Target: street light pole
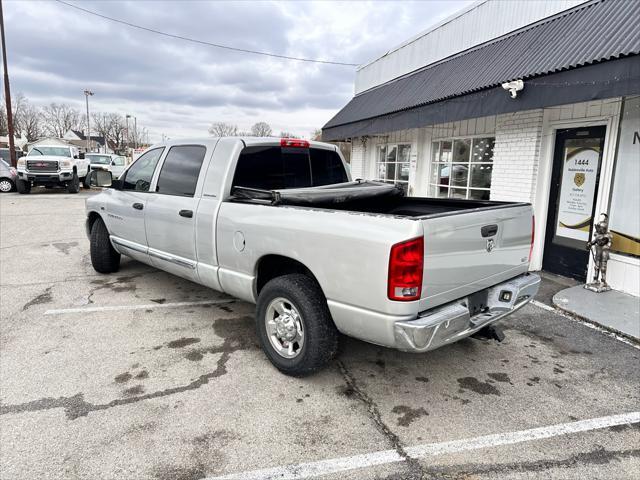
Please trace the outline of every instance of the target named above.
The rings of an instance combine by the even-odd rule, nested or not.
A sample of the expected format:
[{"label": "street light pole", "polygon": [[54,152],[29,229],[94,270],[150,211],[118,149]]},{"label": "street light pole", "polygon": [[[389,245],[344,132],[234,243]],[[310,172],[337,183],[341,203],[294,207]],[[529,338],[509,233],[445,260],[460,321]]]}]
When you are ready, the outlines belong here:
[{"label": "street light pole", "polygon": [[128,114],[127,113],[125,117],[126,119],[126,123],[127,141],[127,148],[131,147],[130,146],[130,139],[129,122],[129,118],[132,116]]},{"label": "street light pole", "polygon": [[138,147],[137,140],[138,140],[137,135],[137,117],[134,116],[134,148],[138,149],[136,148]]},{"label": "street light pole", "polygon": [[3,14],[2,5],[2,0],[0,0],[0,34],[2,46],[2,52],[4,72],[4,83],[6,107],[8,127],[8,141],[10,153],[10,162],[13,167],[17,167],[17,162],[14,143],[14,135],[13,120],[9,80],[7,62],[6,46]]},{"label": "street light pole", "polygon": [[93,96],[94,94],[92,91],[88,90],[84,90],[86,101],[87,126],[87,134],[86,139],[87,145],[86,150],[88,154],[90,151],[90,128],[89,109],[89,105],[88,100],[89,96]]}]

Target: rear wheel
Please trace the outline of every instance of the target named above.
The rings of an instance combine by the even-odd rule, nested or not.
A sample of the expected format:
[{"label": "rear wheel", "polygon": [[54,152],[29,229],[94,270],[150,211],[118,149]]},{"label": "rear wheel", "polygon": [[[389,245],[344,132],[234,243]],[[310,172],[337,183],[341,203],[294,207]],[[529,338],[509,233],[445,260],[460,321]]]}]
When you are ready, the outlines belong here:
[{"label": "rear wheel", "polygon": [[30,182],[19,179],[16,181],[17,191],[21,194],[26,194],[30,193],[31,189],[31,184]]},{"label": "rear wheel", "polygon": [[339,335],[331,317],[325,297],[315,280],[303,274],[290,274],[270,280],[261,291],[257,302],[256,321],[257,334],[262,347],[271,363],[283,373],[293,376],[304,376],[318,371],[333,359],[337,352]]},{"label": "rear wheel", "polygon": [[9,192],[14,189],[14,184],[12,180],[8,178],[0,178],[0,191],[1,193],[5,193]]},{"label": "rear wheel", "polygon": [[72,179],[67,185],[67,189],[68,193],[78,193],[80,188],[80,182],[77,173],[74,172]]},{"label": "rear wheel", "polygon": [[90,255],[93,268],[100,273],[109,273],[116,272],[119,268],[121,255],[115,250],[111,244],[108,231],[102,219],[98,219],[92,224],[90,239]]}]

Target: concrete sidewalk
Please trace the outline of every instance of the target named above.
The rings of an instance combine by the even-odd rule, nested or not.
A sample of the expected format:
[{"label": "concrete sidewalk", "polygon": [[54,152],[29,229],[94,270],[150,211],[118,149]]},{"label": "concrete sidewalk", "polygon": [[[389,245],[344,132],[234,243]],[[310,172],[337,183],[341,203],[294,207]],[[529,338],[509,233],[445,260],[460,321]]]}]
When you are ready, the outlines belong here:
[{"label": "concrete sidewalk", "polygon": [[577,285],[560,291],[553,296],[553,304],[558,308],[583,319],[634,339],[640,341],[640,298],[614,290],[601,293],[597,293],[584,289],[582,285]]}]

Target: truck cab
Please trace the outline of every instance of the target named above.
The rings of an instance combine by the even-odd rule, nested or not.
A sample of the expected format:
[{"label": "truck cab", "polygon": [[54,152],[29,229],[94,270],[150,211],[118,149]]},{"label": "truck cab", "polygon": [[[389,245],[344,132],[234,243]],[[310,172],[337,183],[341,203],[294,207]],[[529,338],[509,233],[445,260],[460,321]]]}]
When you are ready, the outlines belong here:
[{"label": "truck cab", "polygon": [[19,193],[24,194],[30,193],[32,186],[44,186],[50,188],[58,186],[66,188],[69,193],[79,193],[81,180],[87,186],[86,182],[90,170],[89,163],[77,147],[70,145],[34,145],[25,156],[19,159],[17,163],[17,178],[16,185]]}]

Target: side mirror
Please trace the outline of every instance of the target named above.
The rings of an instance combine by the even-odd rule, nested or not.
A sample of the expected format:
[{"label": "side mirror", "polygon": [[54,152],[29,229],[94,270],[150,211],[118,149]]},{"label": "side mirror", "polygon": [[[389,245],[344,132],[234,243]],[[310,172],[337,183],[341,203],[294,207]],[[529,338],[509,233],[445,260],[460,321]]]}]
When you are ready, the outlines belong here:
[{"label": "side mirror", "polygon": [[85,159],[85,154],[86,153],[82,152],[80,154],[79,152],[78,158],[81,159]]},{"label": "side mirror", "polygon": [[102,170],[91,170],[89,177],[89,182],[91,186],[102,187],[111,187],[113,182],[112,175],[110,171]]}]

